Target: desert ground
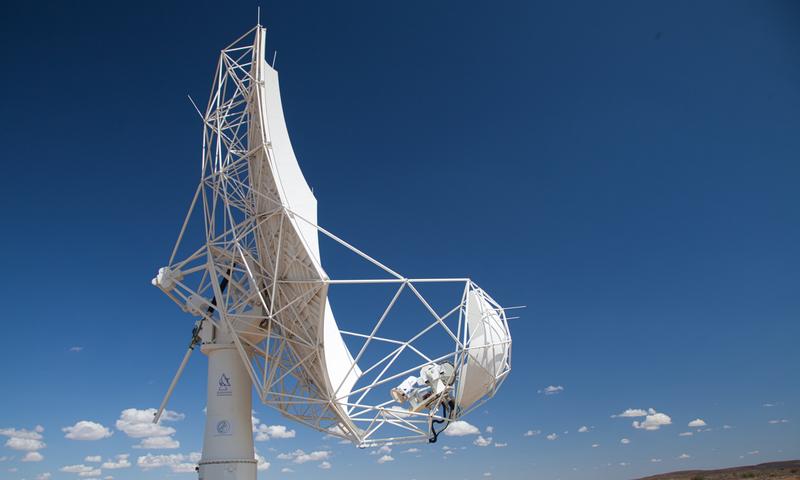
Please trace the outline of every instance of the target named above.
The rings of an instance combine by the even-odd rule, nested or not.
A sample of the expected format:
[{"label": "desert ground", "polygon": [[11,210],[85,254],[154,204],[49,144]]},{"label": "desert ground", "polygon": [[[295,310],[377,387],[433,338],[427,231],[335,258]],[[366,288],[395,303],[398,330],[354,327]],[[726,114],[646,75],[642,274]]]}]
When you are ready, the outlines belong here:
[{"label": "desert ground", "polygon": [[800,480],[800,460],[776,462],[714,470],[693,470],[672,472],[645,477],[638,480],[730,480],[749,479],[758,480],[762,479],[779,480]]}]

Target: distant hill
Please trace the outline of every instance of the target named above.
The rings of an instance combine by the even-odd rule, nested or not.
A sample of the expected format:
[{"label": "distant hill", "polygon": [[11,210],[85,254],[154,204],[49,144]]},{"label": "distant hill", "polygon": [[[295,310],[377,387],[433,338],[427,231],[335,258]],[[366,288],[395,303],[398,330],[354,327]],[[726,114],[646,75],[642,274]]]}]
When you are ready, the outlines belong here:
[{"label": "distant hill", "polygon": [[748,479],[759,480],[763,479],[776,480],[800,480],[800,459],[790,461],[774,462],[714,470],[690,470],[667,473],[644,477],[638,480],[733,480]]}]

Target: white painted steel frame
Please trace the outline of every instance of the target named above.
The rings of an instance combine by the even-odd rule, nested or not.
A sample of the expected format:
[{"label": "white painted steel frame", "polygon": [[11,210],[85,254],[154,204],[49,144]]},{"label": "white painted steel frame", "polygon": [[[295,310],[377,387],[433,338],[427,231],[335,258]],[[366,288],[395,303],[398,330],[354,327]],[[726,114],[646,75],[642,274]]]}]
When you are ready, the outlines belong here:
[{"label": "white painted steel frame", "polygon": [[[210,98],[203,117],[204,127],[201,178],[168,263],[175,284],[161,289],[183,309],[203,317],[205,335],[214,335],[214,331],[234,332],[231,337],[262,402],[279,410],[283,415],[324,432],[349,439],[360,446],[428,440],[434,420],[456,420],[492,397],[509,373],[511,340],[505,310],[468,278],[407,278],[325,229],[290,206],[278,190],[284,187],[276,178],[274,192],[261,180],[275,174],[275,156],[270,140],[270,127],[262,115],[264,61],[264,29],[257,26],[221,52]],[[308,308],[327,308],[327,289],[334,285],[348,286],[371,284],[396,284],[398,289],[369,332],[342,330],[338,334],[365,340],[338,385],[328,385],[322,334],[305,315]],[[460,371],[475,358],[472,349],[502,348],[502,361],[490,373],[483,398],[443,418],[439,412],[443,398],[439,398],[428,411],[414,412],[402,409],[388,394],[389,388],[429,363],[449,361]],[[319,258],[308,254],[308,240],[301,231],[308,226],[383,271],[386,278],[332,279],[325,274]],[[404,339],[385,338],[378,333],[402,293],[410,291],[431,316],[429,324]],[[475,294],[492,312],[484,323],[499,331],[502,341],[490,344],[472,345],[466,322],[468,297]],[[439,315],[416,286],[431,283],[463,283],[463,293],[450,311]],[[175,261],[194,213],[201,212],[205,228],[205,244],[183,259]],[[415,342],[434,329],[440,329],[452,343],[452,352],[430,359]],[[394,348],[378,362],[357,367],[371,344],[388,344]],[[418,366],[392,371],[399,356],[407,350],[420,357]],[[365,385],[357,384],[336,394],[355,371],[359,380],[378,370],[378,376]],[[379,386],[386,401],[368,403],[365,398]],[[454,397],[459,390],[458,379],[450,392]],[[304,278],[296,272],[308,271]]]}]

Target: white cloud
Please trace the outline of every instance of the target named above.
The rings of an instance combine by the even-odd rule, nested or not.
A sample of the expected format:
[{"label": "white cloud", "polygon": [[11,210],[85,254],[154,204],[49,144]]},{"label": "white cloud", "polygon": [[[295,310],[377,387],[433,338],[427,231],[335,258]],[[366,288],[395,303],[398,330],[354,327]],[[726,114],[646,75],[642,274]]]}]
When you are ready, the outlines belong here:
[{"label": "white cloud", "polygon": [[663,413],[656,412],[654,409],[650,408],[647,413],[643,422],[633,421],[632,426],[638,429],[642,429],[650,431],[657,430],[666,425],[670,425],[672,422],[670,417]]},{"label": "white cloud", "polygon": [[529,430],[524,433],[525,438],[526,437],[534,436],[537,435],[538,435],[542,432],[539,430]]},{"label": "white cloud", "polygon": [[663,460],[659,458],[652,458],[651,457],[650,462],[655,463],[659,463]]},{"label": "white cloud", "polygon": [[732,429],[734,427],[726,424],[721,427],[726,430],[728,429]]},{"label": "white cloud", "polygon": [[694,420],[693,420],[688,423],[688,427],[692,427],[693,428],[698,427],[702,427],[707,425],[705,421],[699,418],[698,418]]},{"label": "white cloud", "polygon": [[272,438],[279,439],[283,439],[294,438],[296,435],[296,431],[287,429],[287,427],[282,425],[271,425],[259,424],[254,430],[256,435],[255,438],[256,441],[266,441]]},{"label": "white cloud", "polygon": [[385,464],[383,463],[394,461],[394,459],[392,456],[388,455],[384,455],[377,460],[377,463],[381,464]]},{"label": "white cloud", "polygon": [[692,436],[693,434],[693,432],[688,431],[686,432],[679,433],[679,436]]},{"label": "white cloud", "polygon": [[181,463],[171,466],[171,470],[175,473],[194,473],[197,471],[198,465],[194,463],[186,462],[188,463]]},{"label": "white cloud", "polygon": [[332,452],[330,451],[314,451],[310,453],[307,453],[302,450],[298,449],[289,453],[282,453],[278,455],[278,458],[284,460],[290,460],[297,464],[302,464],[311,461],[320,461],[329,459]]},{"label": "white cloud", "polygon": [[580,433],[585,433],[589,431],[589,428],[586,426],[581,426],[577,431]]},{"label": "white cloud", "polygon": [[34,430],[31,431],[23,429],[7,428],[0,429],[0,435],[10,437],[30,439],[40,440],[43,438],[41,434],[45,429],[39,425],[37,425]]},{"label": "white cloud", "polygon": [[400,453],[416,453],[420,452],[420,449],[416,448],[410,448],[406,450]]},{"label": "white cloud", "polygon": [[35,477],[35,480],[50,480],[52,476],[53,475],[49,472],[45,472],[40,474]]},{"label": "white cloud", "polygon": [[108,460],[101,465],[101,469],[116,469],[127,468],[131,467],[131,463],[128,459],[130,454],[120,454],[115,457],[115,460]]},{"label": "white cloud", "polygon": [[257,470],[260,471],[264,471],[268,470],[271,464],[265,460],[267,459],[261,455],[257,453],[255,455],[257,462]]},{"label": "white cloud", "polygon": [[70,473],[84,474],[91,473],[97,470],[99,476],[99,471],[93,466],[88,466],[81,464],[74,465],[69,465],[61,467],[60,470],[61,472]]},{"label": "white cloud", "polygon": [[559,436],[555,433],[551,433],[546,436],[546,439],[552,441],[556,440],[558,437]]},{"label": "white cloud", "polygon": [[25,454],[21,461],[24,462],[39,462],[41,461],[45,458],[42,454],[37,451],[30,451]]},{"label": "white cloud", "polygon": [[554,395],[560,393],[564,391],[564,387],[559,385],[558,386],[550,385],[544,388],[545,389],[538,390],[538,393],[543,393],[546,395]]},{"label": "white cloud", "polygon": [[180,442],[169,436],[158,436],[156,437],[148,437],[141,440],[139,444],[133,446],[133,448],[142,449],[176,449],[180,447]]},{"label": "white cloud", "polygon": [[[181,421],[185,419],[185,414],[169,410],[164,410],[158,422],[165,421],[170,421],[174,422],[177,421]],[[150,410],[155,410],[153,409],[147,409]],[[152,421],[152,417],[150,420]]]},{"label": "white cloud", "polygon": [[43,449],[47,446],[42,440],[42,433],[44,429],[41,425],[37,425],[33,430],[6,428],[0,429],[0,435],[9,437],[5,444],[6,447],[16,450],[32,452]]},{"label": "white cloud", "polygon": [[647,415],[647,411],[643,409],[635,409],[629,408],[619,414],[613,415],[610,417],[612,418],[622,417],[625,418],[642,417]]},{"label": "white cloud", "polygon": [[288,467],[285,467],[281,469],[282,474],[283,473],[292,473],[295,471]]},{"label": "white cloud", "polygon": [[113,432],[109,429],[101,424],[93,421],[82,420],[75,423],[75,425],[62,428],[62,431],[66,433],[65,437],[72,440],[93,441],[103,439],[111,436]]},{"label": "white cloud", "polygon": [[[154,424],[153,420],[157,412],[156,408],[141,409],[129,408],[122,411],[115,425],[117,429],[125,433],[128,437],[143,439],[133,448],[142,449],[175,449],[180,447],[180,443],[171,436],[176,432],[175,428],[163,425],[162,422],[173,422],[185,419],[184,414],[169,410],[163,411],[158,424]],[[178,466],[174,466],[173,471],[188,471],[189,464]],[[259,421],[254,418],[254,423]]]},{"label": "white cloud", "polygon": [[501,443],[495,442],[494,446],[497,448],[502,448],[507,447],[508,443],[507,442]]},{"label": "white cloud", "polygon": [[685,453],[682,453],[681,455],[676,458],[681,459],[686,459],[691,458],[691,456]]},{"label": "white cloud", "polygon": [[462,420],[451,422],[447,428],[443,433],[447,436],[458,436],[475,435],[480,433],[479,429],[473,425],[467,422]]},{"label": "white cloud", "polygon": [[626,444],[624,445],[630,444],[630,440],[627,438],[622,438],[620,441],[621,444]]},{"label": "white cloud", "polygon": [[593,444],[590,446],[593,448],[597,448],[601,445],[599,444],[595,444],[597,443]]},{"label": "white cloud", "polygon": [[773,407],[776,405],[772,403],[765,403],[761,406],[769,408],[769,407]]},{"label": "white cloud", "polygon": [[103,458],[99,455],[95,455],[93,456],[86,456],[84,460],[85,462],[96,463],[101,463]]},{"label": "white cloud", "polygon": [[369,455],[379,455],[391,453],[392,449],[389,445],[384,445],[379,448],[379,449],[371,451]]},{"label": "white cloud", "polygon": [[82,351],[84,347],[80,346],[71,346],[68,351],[71,352],[76,352],[74,353],[80,352]]},{"label": "white cloud", "polygon": [[494,427],[490,425],[485,428],[486,433],[490,434],[493,433],[494,429]]},{"label": "white cloud", "polygon": [[157,455],[149,454],[137,457],[137,466],[144,470],[148,470],[156,468],[169,467],[175,473],[193,473],[202,455],[198,452],[193,452],[187,455],[181,454]]},{"label": "white cloud", "polygon": [[760,451],[758,450],[753,450],[755,451],[751,451],[747,452],[749,456],[750,455],[756,455],[760,453]]},{"label": "white cloud", "polygon": [[12,449],[16,450],[27,451],[36,451],[45,448],[46,444],[42,441],[37,439],[29,438],[15,437],[11,437],[6,441],[5,446]]},{"label": "white cloud", "polygon": [[479,435],[473,442],[473,444],[479,447],[485,447],[491,445],[492,441],[492,437],[485,438],[481,435]]},{"label": "white cloud", "polygon": [[132,438],[138,438],[168,436],[175,433],[175,428],[166,426],[160,424],[164,421],[176,421],[184,419],[185,415],[169,410],[165,410],[160,419],[159,424],[154,424],[153,420],[157,410],[154,408],[143,409],[129,408],[122,411],[119,418],[116,422],[116,428]]},{"label": "white cloud", "polygon": [[774,419],[767,422],[770,424],[776,424],[787,423],[790,421],[786,419]]},{"label": "white cloud", "polygon": [[318,468],[328,470],[326,469],[331,469],[332,467],[331,463],[327,461],[322,461],[318,466]]}]

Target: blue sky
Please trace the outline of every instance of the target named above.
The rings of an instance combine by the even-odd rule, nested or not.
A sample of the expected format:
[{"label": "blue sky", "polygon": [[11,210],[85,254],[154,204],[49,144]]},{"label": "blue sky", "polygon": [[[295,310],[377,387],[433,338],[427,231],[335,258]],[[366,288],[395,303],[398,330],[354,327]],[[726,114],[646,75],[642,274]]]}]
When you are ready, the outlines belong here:
[{"label": "blue sky", "polygon": [[[800,31],[793,2],[707,2],[540,2],[335,3],[261,4],[270,53],[277,48],[284,107],[296,154],[319,201],[321,224],[408,276],[471,276],[503,304],[529,306],[513,324],[513,372],[496,399],[466,418],[481,434],[442,437],[439,443],[372,455],[293,424],[258,404],[255,415],[266,425],[282,425],[295,432],[255,444],[270,466],[260,477],[424,479],[447,472],[448,478],[618,479],[678,469],[726,466],[800,457],[800,322],[800,188]],[[6,340],[0,359],[6,387],[0,405],[0,478],[194,478],[172,470],[201,449],[206,359],[194,356],[170,404],[176,449],[135,448],[142,439],[129,436],[137,411],[157,406],[185,348],[192,322],[148,282],[166,260],[195,186],[202,128],[185,94],[205,102],[218,51],[255,23],[256,2],[26,4],[7,4],[0,22],[4,60],[0,125],[3,160],[0,251]],[[97,422],[76,434],[64,429],[82,421]],[[140,457],[166,465],[143,470]],[[317,460],[298,463],[298,448]]]}]

